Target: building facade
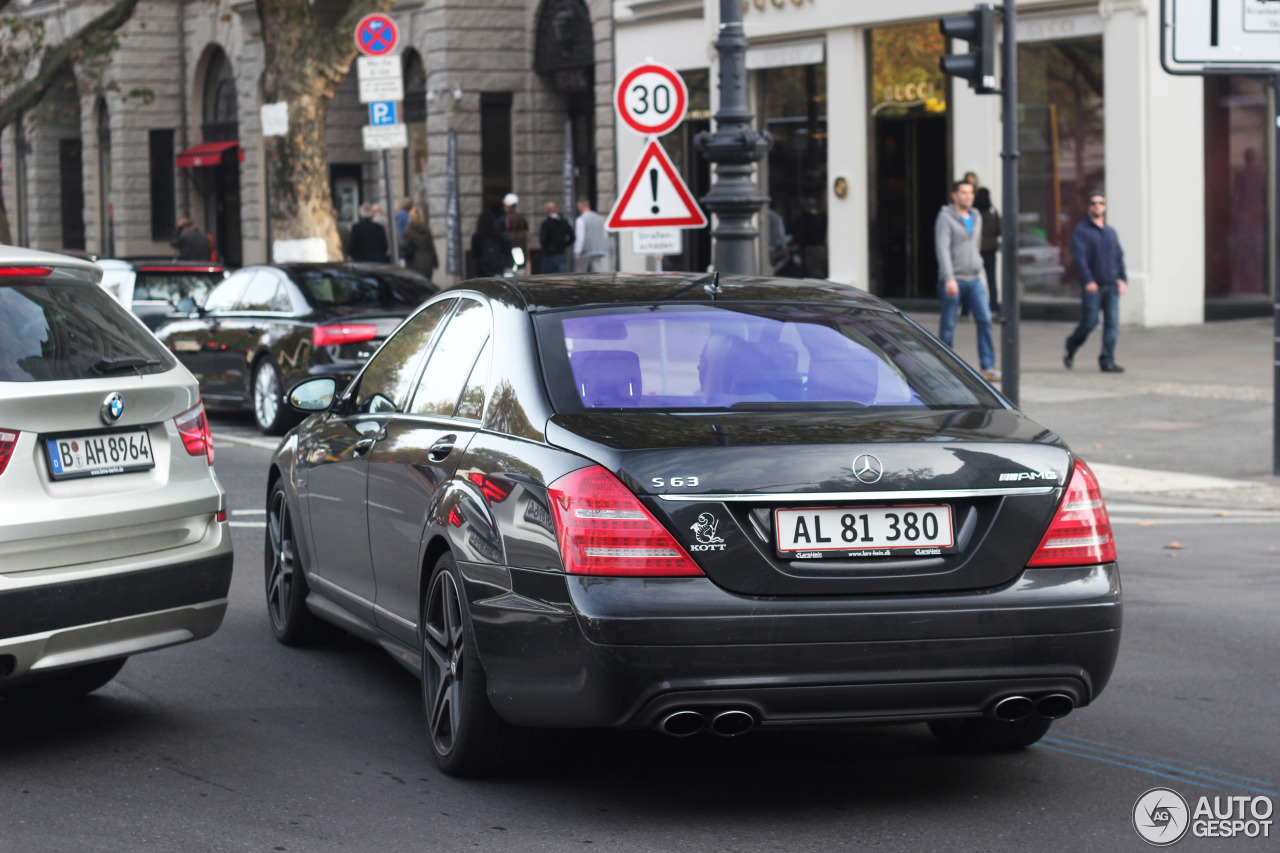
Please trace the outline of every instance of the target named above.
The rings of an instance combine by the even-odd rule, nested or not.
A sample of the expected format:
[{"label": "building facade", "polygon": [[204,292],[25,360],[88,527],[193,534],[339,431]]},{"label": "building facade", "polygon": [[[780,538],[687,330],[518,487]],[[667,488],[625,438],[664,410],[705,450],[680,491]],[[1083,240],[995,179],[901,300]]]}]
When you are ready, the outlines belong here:
[{"label": "building facade", "polygon": [[[1269,165],[1274,160],[1268,88],[1246,77],[1174,77],[1160,67],[1160,4],[1155,0],[1082,2],[1019,2],[1020,190],[1018,284],[1024,305],[1047,316],[1067,314],[1078,301],[1078,285],[1069,249],[1071,229],[1084,217],[1087,194],[1102,190],[1125,250],[1131,294],[1122,302],[1122,321],[1142,325],[1189,324],[1209,318],[1271,313]],[[942,53],[966,51],[966,44],[946,45],[937,20],[973,8],[955,0],[920,0],[908,5],[859,0],[743,0],[752,104],[759,126],[772,134],[775,146],[759,170],[760,182],[785,230],[785,247],[761,240],[761,269],[833,278],[908,306],[937,304],[932,225],[954,179],[973,171],[998,208],[1002,205],[1000,97],[975,95],[964,82],[946,79],[937,68]],[[698,103],[685,128],[696,132],[717,104],[707,81],[715,79],[719,0],[617,0],[614,10],[619,73],[649,57],[682,71]],[[710,182],[706,166],[690,156],[692,134],[678,131],[663,139],[698,195]],[[667,267],[704,268],[709,258],[704,235],[689,234],[683,256],[664,259]],[[622,131],[617,142],[623,181],[640,152],[641,138]],[[631,255],[625,241],[620,253],[624,269],[642,269],[654,261]]]},{"label": "building facade", "polygon": [[[255,1],[175,2],[143,1],[119,35],[120,46],[101,69],[79,69],[58,85],[38,108],[0,135],[4,199],[16,242],[39,249],[83,251],[117,257],[168,255],[175,221],[186,214],[213,236],[219,257],[232,267],[269,260],[259,92],[264,53]],[[607,209],[614,194],[612,7],[610,0],[405,0],[389,12],[398,24],[406,95],[401,107],[410,147],[391,156],[391,194],[385,190],[380,153],[363,151],[361,127],[368,123],[367,106],[359,101],[354,63],[330,105],[326,134],[330,184],[340,223],[354,223],[361,202],[376,201],[388,212],[405,196],[426,207],[441,259],[444,253],[448,138],[455,133],[462,236],[465,247],[478,216],[493,209],[507,192],[517,192],[535,233],[544,202],[581,194]],[[35,0],[22,13],[46,16],[70,31],[105,7],[94,0]],[[348,5],[344,0],[317,0],[312,8],[319,29],[331,29]],[[86,94],[93,78],[110,84],[101,94]],[[566,187],[566,147],[574,167]]]}]

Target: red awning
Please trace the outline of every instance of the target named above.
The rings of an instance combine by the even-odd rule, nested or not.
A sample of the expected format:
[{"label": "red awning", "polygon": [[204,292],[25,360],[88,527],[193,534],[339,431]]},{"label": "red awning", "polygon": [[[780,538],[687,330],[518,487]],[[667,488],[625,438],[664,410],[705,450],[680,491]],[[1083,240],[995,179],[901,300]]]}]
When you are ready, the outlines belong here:
[{"label": "red awning", "polygon": [[239,146],[238,139],[229,141],[207,142],[189,148],[179,153],[176,161],[178,168],[216,166],[220,164],[224,152],[228,149]]}]

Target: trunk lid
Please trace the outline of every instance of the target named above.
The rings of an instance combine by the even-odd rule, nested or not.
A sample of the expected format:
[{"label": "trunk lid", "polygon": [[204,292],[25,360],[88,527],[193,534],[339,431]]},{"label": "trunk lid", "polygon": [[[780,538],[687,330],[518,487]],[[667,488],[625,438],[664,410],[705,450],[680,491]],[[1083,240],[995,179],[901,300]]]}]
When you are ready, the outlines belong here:
[{"label": "trunk lid", "polygon": [[[915,593],[999,586],[1020,574],[1052,518],[1073,460],[1058,437],[1015,410],[899,410],[864,413],[835,412],[587,413],[554,415],[546,429],[549,442],[591,459],[612,470],[668,528],[715,583],[731,591],[752,595],[825,595]],[[940,530],[916,543],[902,535],[914,529],[917,539],[926,514]],[[838,525],[852,526],[856,544],[844,546]]]}]

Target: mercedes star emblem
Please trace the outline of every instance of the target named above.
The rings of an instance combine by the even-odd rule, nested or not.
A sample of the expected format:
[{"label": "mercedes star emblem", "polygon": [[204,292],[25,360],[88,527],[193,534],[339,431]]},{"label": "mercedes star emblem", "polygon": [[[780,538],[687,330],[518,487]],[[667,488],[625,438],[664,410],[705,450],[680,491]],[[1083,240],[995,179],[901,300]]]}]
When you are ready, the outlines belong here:
[{"label": "mercedes star emblem", "polygon": [[104,423],[112,425],[118,422],[122,416],[124,411],[124,401],[122,395],[118,392],[113,392],[104,399],[101,408],[101,416]]},{"label": "mercedes star emblem", "polygon": [[863,454],[856,457],[853,462],[852,469],[857,479],[864,484],[872,484],[878,482],[883,474],[883,466],[877,457],[867,454]]}]

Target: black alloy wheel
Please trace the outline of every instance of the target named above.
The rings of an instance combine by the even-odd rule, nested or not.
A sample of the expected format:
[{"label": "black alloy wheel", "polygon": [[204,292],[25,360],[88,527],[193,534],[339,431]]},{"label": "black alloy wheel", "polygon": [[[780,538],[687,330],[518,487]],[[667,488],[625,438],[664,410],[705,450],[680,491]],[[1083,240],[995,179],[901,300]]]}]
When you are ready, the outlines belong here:
[{"label": "black alloy wheel", "polygon": [[282,483],[277,482],[271,492],[268,506],[264,561],[266,601],[272,629],[277,640],[286,645],[297,645],[335,640],[343,634],[342,630],[316,617],[306,606],[308,588],[295,542],[295,531],[286,494]]},{"label": "black alloy wheel", "polygon": [[10,702],[28,704],[41,704],[67,701],[81,697],[102,687],[112,680],[125,664],[127,656],[61,669],[33,681],[0,691],[0,696]]},{"label": "black alloy wheel", "polygon": [[1034,714],[1021,720],[1009,721],[985,718],[975,718],[935,720],[928,723],[931,732],[940,743],[950,748],[963,751],[984,752],[1010,751],[1027,747],[1039,741],[1050,729],[1052,720]]},{"label": "black alloy wheel", "polygon": [[486,694],[486,679],[478,659],[474,637],[455,562],[451,554],[444,554],[437,563],[432,575],[422,617],[422,690],[429,739],[438,764],[445,773],[455,776],[476,776],[502,772],[512,768],[529,752],[531,733],[503,721],[493,709]]}]

